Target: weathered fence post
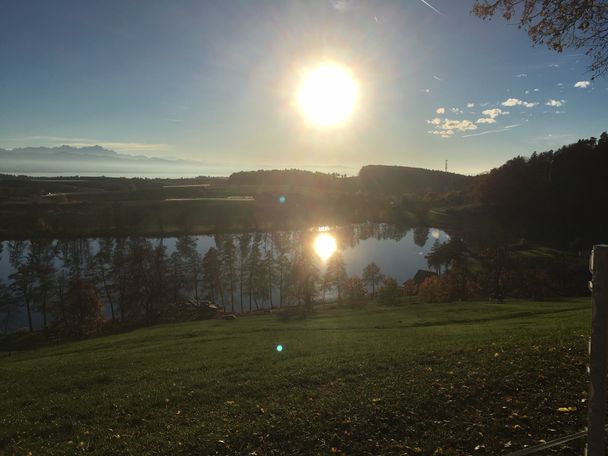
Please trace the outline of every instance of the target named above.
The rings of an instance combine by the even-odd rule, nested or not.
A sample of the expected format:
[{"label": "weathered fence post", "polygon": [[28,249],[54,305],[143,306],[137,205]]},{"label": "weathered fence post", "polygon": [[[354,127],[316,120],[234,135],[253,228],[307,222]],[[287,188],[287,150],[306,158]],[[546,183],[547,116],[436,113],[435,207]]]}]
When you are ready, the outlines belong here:
[{"label": "weathered fence post", "polygon": [[596,245],[593,249],[590,260],[590,268],[592,275],[591,287],[592,291],[592,319],[590,353],[590,381],[591,379],[588,414],[588,437],[586,455],[591,456],[605,456],[605,444],[604,439],[605,431],[607,372],[608,340],[608,245]]}]

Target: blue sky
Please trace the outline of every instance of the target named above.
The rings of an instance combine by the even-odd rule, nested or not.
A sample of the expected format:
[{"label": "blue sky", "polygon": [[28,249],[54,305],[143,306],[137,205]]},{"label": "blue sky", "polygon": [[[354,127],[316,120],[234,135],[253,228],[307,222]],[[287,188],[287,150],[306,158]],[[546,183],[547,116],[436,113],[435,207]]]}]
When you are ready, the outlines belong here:
[{"label": "blue sky", "polygon": [[[470,15],[472,0],[428,0],[432,8],[420,0],[368,1],[364,0],[276,1],[128,1],[0,1],[0,148],[98,144],[126,153],[199,160],[211,168],[226,170],[294,167],[355,174],[363,164],[396,164],[442,169],[447,158],[451,170],[466,173],[484,172],[513,156],[551,149],[583,137],[597,136],[607,128],[608,81],[591,81],[583,51],[570,50],[561,55],[532,45],[524,31],[502,20],[483,21]],[[360,86],[360,101],[350,121],[340,127],[326,128],[312,127],[292,105],[301,69],[328,60],[350,67]]]}]

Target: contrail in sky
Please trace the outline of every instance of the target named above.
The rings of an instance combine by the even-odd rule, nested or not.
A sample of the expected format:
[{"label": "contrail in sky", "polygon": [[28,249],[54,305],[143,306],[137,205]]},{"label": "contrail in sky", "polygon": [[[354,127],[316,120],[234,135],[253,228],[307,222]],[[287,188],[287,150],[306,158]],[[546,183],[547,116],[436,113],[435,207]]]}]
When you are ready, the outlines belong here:
[{"label": "contrail in sky", "polygon": [[425,0],[420,0],[421,2],[430,8],[437,13],[441,15],[443,15],[443,13],[442,13],[429,3]]},{"label": "contrail in sky", "polygon": [[521,124],[515,124],[513,125],[509,125],[502,128],[501,129],[489,130],[479,133],[470,134],[461,136],[464,138],[479,136],[488,134],[504,132],[517,127],[521,126]]}]

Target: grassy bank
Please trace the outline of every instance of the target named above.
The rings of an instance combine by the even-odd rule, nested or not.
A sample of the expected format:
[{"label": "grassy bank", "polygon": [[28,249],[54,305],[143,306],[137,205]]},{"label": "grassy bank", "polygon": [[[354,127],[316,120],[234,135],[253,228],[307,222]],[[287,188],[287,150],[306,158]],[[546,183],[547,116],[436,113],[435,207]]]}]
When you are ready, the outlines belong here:
[{"label": "grassy bank", "polygon": [[[241,318],[236,321],[209,321],[160,326],[107,337],[0,355],[0,454],[227,454],[243,455],[294,454],[501,454],[582,429],[585,421],[586,373],[586,348],[590,315],[589,298],[556,302],[458,303],[435,305],[410,304],[395,308],[318,308],[310,319],[283,322],[274,314]],[[555,454],[580,454],[581,442],[559,450]]]}]

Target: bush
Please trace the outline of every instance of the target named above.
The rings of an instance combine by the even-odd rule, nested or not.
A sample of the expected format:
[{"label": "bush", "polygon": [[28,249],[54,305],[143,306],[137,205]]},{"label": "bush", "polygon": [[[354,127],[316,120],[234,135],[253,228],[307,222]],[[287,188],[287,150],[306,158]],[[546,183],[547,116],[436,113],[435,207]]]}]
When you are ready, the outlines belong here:
[{"label": "bush", "polygon": [[418,292],[418,288],[414,280],[410,279],[411,280],[407,280],[404,284],[404,293],[408,296],[413,296],[417,294]]},{"label": "bush", "polygon": [[309,306],[304,306],[301,305],[297,306],[293,306],[282,309],[277,312],[277,318],[283,322],[287,322],[293,320],[303,320],[308,318],[312,315],[313,311]]},{"label": "bush", "polygon": [[78,278],[71,281],[66,302],[65,317],[63,321],[63,331],[66,335],[74,337],[86,337],[100,334],[102,329],[103,321],[103,304],[95,288],[92,284],[85,280]]},{"label": "bush", "polygon": [[422,301],[429,302],[444,302],[448,300],[448,294],[446,288],[446,283],[441,277],[437,276],[431,276],[433,277],[428,277],[419,285],[418,295]]},{"label": "bush", "polygon": [[397,282],[393,277],[389,277],[384,279],[381,287],[378,291],[378,296],[381,303],[385,305],[391,306],[395,306],[399,304],[402,293],[402,291]]}]

